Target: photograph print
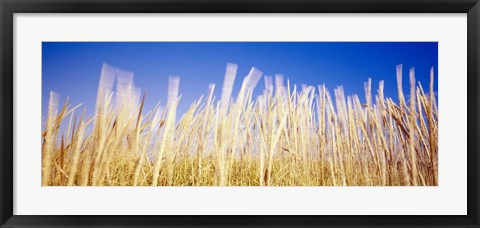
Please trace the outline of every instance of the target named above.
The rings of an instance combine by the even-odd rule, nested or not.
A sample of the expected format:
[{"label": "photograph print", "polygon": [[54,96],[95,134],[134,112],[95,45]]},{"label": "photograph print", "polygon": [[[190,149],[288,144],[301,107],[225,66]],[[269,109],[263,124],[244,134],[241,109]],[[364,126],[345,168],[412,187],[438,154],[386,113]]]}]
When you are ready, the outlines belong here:
[{"label": "photograph print", "polygon": [[42,42],[42,152],[41,186],[438,186],[438,42]]}]

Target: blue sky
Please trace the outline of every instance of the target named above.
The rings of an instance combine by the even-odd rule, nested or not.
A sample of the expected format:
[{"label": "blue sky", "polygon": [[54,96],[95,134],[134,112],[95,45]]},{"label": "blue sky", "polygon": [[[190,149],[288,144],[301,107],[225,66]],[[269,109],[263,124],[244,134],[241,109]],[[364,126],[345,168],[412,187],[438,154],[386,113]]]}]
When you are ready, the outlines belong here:
[{"label": "blue sky", "polygon": [[[268,75],[283,74],[292,84],[306,84],[315,86],[324,83],[331,92],[338,86],[343,86],[346,95],[357,94],[363,101],[364,97],[363,83],[372,77],[372,92],[376,92],[380,80],[385,80],[385,96],[397,100],[396,77],[396,64],[403,64],[403,85],[405,94],[409,93],[408,69],[415,67],[416,79],[420,81],[426,91],[428,91],[430,67],[435,67],[435,91],[437,91],[438,47],[437,42],[42,42],[42,121],[47,114],[47,107],[50,90],[60,93],[60,105],[69,95],[72,106],[81,103],[87,106],[87,115],[93,114],[101,67],[104,62],[112,66],[135,73],[134,80],[136,86],[147,92],[145,108],[149,111],[159,100],[163,106],[167,100],[168,76],[172,75],[181,76],[179,92],[182,96],[179,106],[177,116],[181,116],[184,111],[196,100],[207,93],[209,83],[216,83],[214,96],[219,100],[227,62],[238,64],[238,70],[232,95],[236,97],[243,79],[252,67],[256,67]],[[253,93],[261,93],[265,87],[263,76]]]}]

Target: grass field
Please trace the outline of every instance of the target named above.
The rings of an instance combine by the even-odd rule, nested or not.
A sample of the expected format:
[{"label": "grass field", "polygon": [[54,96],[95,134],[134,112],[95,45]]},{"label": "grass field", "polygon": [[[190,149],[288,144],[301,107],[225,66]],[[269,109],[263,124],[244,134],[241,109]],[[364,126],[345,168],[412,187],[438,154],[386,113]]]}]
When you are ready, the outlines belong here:
[{"label": "grass field", "polygon": [[[178,95],[179,77],[169,77],[168,102],[165,107],[158,105],[152,110],[144,110],[145,95],[139,94],[134,86],[132,78],[115,76],[116,69],[105,64],[102,69],[94,117],[87,117],[82,105],[72,106],[66,100],[63,106],[59,105],[58,94],[51,92],[48,108],[48,117],[42,131],[42,186],[261,186],[383,186],[438,185],[438,111],[433,89],[434,74],[431,70],[429,91],[425,92],[420,84],[416,82],[414,70],[409,71],[410,88],[406,88],[408,101],[404,97],[402,85],[402,65],[397,66],[397,77],[399,103],[384,95],[382,80],[379,84],[376,91],[372,91],[371,79],[365,83],[365,103],[356,95],[346,96],[341,86],[331,92],[323,85],[298,87],[283,82],[283,76],[264,77],[266,86],[262,95],[252,98],[252,92],[263,74],[254,67],[244,80],[239,94],[233,98],[232,90],[237,68],[235,64],[227,64],[221,98],[217,100],[212,96],[216,85],[210,84],[208,95],[197,100],[186,113],[176,113],[177,105],[182,99]],[[59,130],[62,123],[68,127],[66,131]]]}]

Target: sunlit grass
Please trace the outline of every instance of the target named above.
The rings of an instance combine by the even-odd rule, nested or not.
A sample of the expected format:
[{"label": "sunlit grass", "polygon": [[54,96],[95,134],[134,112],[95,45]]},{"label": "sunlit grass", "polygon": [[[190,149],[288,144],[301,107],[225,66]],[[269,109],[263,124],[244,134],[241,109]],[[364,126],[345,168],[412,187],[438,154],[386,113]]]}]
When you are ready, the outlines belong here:
[{"label": "sunlit grass", "polygon": [[[216,101],[212,94],[216,85],[210,84],[207,97],[198,99],[177,122],[176,108],[181,99],[178,95],[179,77],[170,77],[167,103],[165,107],[158,105],[152,110],[144,110],[145,95],[141,95],[133,83],[133,75],[104,64],[100,80],[94,117],[86,117],[80,105],[73,107],[66,101],[59,111],[58,94],[51,92],[47,119],[42,135],[42,185],[155,186],[326,186],[347,185],[351,186],[398,185],[438,185],[437,145],[438,133],[438,113],[433,88],[433,68],[430,77],[429,93],[425,93],[420,84],[416,82],[414,70],[410,70],[409,101],[405,100],[402,87],[402,67],[397,65],[398,103],[384,96],[382,80],[373,95],[371,80],[365,83],[365,103],[361,103],[358,95],[346,96],[341,86],[331,92],[323,85],[299,88],[283,82],[283,76],[264,77],[266,87],[263,93],[253,100],[252,93],[263,73],[254,67],[243,81],[239,94],[233,99],[232,91],[237,69],[236,64],[228,64],[220,100]],[[66,132],[59,130],[62,122],[69,126]]]}]

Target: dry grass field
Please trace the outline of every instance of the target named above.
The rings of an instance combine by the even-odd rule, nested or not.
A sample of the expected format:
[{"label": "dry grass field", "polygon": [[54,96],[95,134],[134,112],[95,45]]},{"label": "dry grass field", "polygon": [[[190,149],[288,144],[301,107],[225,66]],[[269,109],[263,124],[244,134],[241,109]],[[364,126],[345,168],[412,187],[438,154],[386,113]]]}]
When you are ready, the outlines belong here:
[{"label": "dry grass field", "polygon": [[[176,113],[177,105],[182,99],[178,95],[179,77],[169,77],[168,100],[165,106],[158,105],[152,110],[144,110],[145,94],[140,94],[133,84],[134,77],[104,63],[99,84],[95,113],[91,118],[85,115],[86,109],[80,105],[70,105],[67,98],[63,105],[59,105],[58,93],[51,92],[48,108],[48,116],[42,132],[42,186],[399,186],[438,185],[438,111],[433,89],[434,74],[431,70],[429,91],[425,91],[415,79],[414,69],[409,70],[410,88],[402,88],[402,65],[397,66],[397,77],[399,102],[384,96],[383,81],[372,91],[371,79],[365,83],[365,104],[357,95],[345,96],[342,86],[330,91],[323,85],[297,87],[283,81],[283,76],[262,77],[262,72],[253,68],[243,82],[240,92],[235,96],[231,96],[237,69],[235,64],[228,63],[220,100],[212,96],[216,85],[209,85],[209,94],[200,98],[184,113]],[[261,95],[252,98],[253,91],[260,79],[265,80],[266,87]],[[61,123],[66,127],[67,131],[60,130]],[[403,92],[408,90],[407,101]]]}]

